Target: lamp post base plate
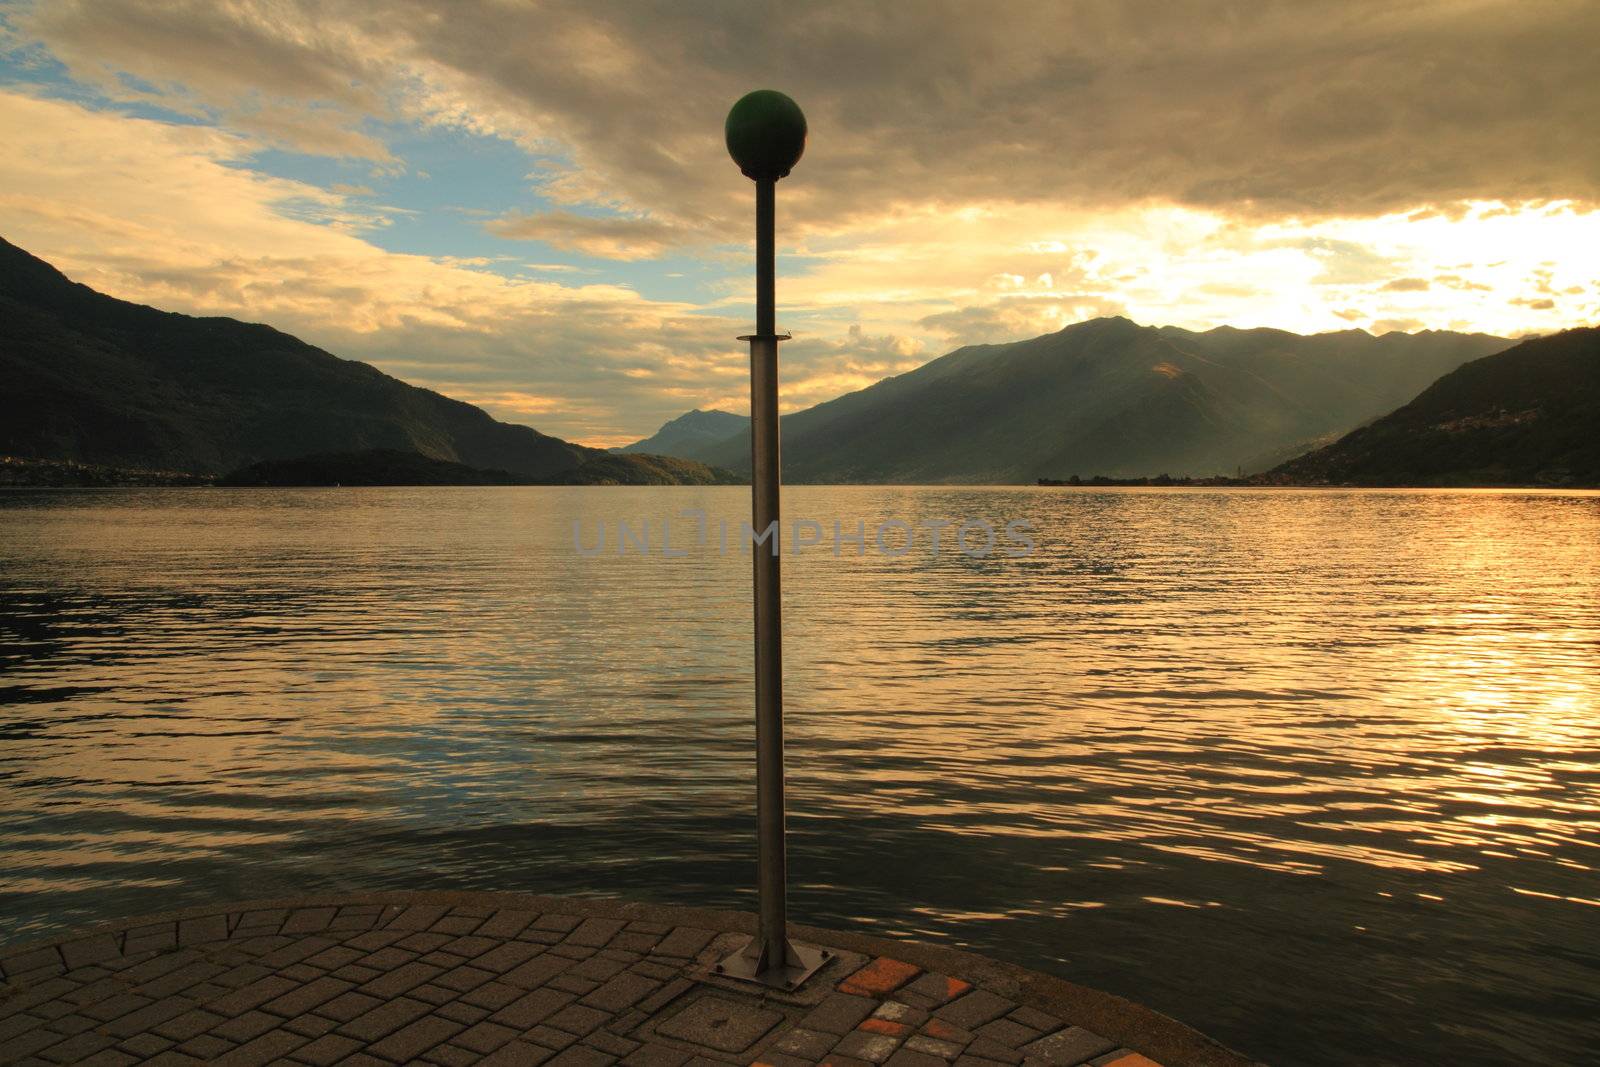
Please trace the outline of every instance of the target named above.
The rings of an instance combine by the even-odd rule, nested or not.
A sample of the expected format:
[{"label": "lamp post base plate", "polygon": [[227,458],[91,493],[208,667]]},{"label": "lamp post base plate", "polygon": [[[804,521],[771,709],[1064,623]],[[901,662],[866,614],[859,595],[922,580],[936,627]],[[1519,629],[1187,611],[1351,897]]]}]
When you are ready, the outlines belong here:
[{"label": "lamp post base plate", "polygon": [[712,970],[715,975],[787,992],[794,992],[809,978],[836,956],[832,951],[815,946],[791,941],[787,942],[789,962],[785,965],[758,971],[757,938],[752,937],[749,942],[715,965]]}]

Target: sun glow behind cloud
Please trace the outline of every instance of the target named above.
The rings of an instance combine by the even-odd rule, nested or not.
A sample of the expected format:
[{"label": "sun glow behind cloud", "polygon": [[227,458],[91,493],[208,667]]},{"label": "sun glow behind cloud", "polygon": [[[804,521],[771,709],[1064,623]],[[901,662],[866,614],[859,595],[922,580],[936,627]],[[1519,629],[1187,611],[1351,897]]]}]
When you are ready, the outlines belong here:
[{"label": "sun glow behind cloud", "polygon": [[[1501,4],[1367,9],[1376,39],[1310,13],[1230,24],[1203,5],[1166,7],[1153,19],[1116,4],[1017,5],[988,21],[949,11],[856,12],[845,35],[826,13],[550,6],[512,10],[464,4],[443,23],[420,9],[281,5],[60,0],[8,8],[11,88],[0,92],[0,127],[13,149],[0,165],[0,233],[100,289],[174,310],[262,319],[316,343],[566,437],[604,445],[635,439],[686,408],[741,404],[749,299],[749,187],[722,154],[720,111],[758,75],[718,39],[804,32],[812,47],[776,72],[812,115],[813,145],[780,196],[780,304],[796,340],[785,348],[785,407],[792,410],[912,367],[961,343],[1018,339],[1104,313],[1194,328],[1265,325],[1295,330],[1444,328],[1516,335],[1600,320],[1600,224],[1584,129],[1584,7],[1517,19]],[[1489,62],[1500,70],[1494,91],[1468,75]]]}]

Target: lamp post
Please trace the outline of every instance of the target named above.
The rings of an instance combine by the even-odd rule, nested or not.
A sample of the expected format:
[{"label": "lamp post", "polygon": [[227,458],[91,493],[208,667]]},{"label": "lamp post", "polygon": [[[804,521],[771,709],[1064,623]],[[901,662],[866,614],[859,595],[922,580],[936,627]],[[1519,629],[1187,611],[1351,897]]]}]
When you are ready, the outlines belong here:
[{"label": "lamp post", "polygon": [[804,150],[807,129],[804,115],[792,99],[774,90],[759,90],[742,97],[731,109],[725,124],[726,146],[737,165],[756,185],[756,333],[739,338],[751,344],[752,530],[767,537],[753,543],[755,695],[757,764],[759,931],[749,944],[718,964],[719,974],[777,988],[794,989],[832,957],[826,950],[792,942],[787,938],[784,804],[780,558],[780,461],[777,374],[777,343],[789,337],[775,333],[775,184],[788,174]]}]

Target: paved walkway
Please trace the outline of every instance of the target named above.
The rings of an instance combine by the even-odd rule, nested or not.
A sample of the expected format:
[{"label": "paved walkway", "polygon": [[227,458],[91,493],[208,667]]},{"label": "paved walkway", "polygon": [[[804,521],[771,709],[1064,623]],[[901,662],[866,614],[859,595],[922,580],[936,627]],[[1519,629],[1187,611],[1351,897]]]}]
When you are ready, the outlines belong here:
[{"label": "paved walkway", "polygon": [[758,1063],[779,1067],[940,1067],[1224,1065],[1247,1062],[1190,1029],[1133,1004],[1048,977],[950,950],[797,927],[794,934],[834,948],[839,956],[795,995],[767,993],[715,976],[713,964],[743,942],[754,920],[741,914],[494,893],[386,893],[319,897],[188,911],[106,927],[53,943],[0,950],[0,1062],[26,1064],[388,1065],[398,1063],[551,1067],[720,1067]]}]

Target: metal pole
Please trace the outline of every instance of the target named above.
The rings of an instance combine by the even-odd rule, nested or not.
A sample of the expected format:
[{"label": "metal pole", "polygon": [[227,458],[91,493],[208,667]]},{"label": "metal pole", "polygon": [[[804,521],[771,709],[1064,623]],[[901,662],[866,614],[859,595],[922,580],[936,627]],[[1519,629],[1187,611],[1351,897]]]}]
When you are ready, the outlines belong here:
[{"label": "metal pole", "polygon": [[756,185],[756,333],[750,338],[752,443],[752,526],[758,535],[768,531],[769,541],[753,543],[755,691],[757,764],[758,877],[760,925],[758,971],[785,968],[790,962],[787,951],[780,562],[780,439],[777,394],[777,348],[775,323],[774,180],[757,180]]},{"label": "metal pole", "polygon": [[771,90],[758,90],[743,97],[730,112],[724,130],[730,154],[756,186],[756,333],[740,338],[750,342],[751,384],[752,527],[758,539],[751,547],[753,561],[759,920],[757,936],[713,968],[722,977],[793,991],[836,956],[830,950],[787,940],[780,566],[780,428],[778,410],[778,342],[788,338],[775,332],[775,184],[788,173],[804,151],[806,119],[792,99]]}]

